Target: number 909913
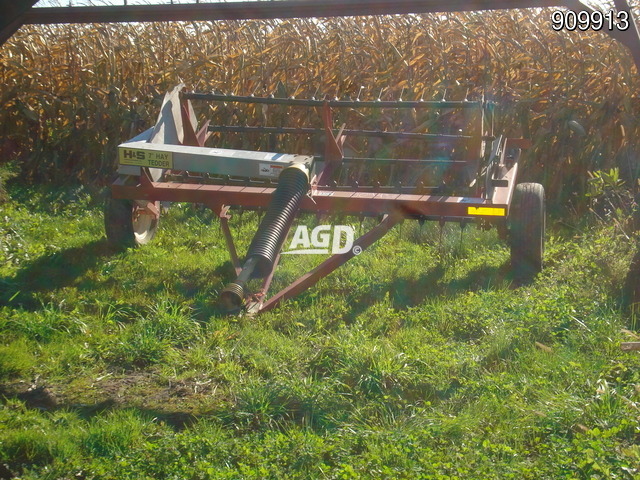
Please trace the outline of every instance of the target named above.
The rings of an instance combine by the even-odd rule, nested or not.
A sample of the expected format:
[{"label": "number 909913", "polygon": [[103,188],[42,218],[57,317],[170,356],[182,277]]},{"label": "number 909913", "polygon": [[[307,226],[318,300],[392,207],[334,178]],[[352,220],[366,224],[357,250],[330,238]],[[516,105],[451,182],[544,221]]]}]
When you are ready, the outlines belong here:
[{"label": "number 909913", "polygon": [[605,12],[599,11],[591,11],[583,10],[579,11],[567,10],[556,10],[551,14],[552,28],[557,31],[565,30],[569,31],[582,30],[580,31],[592,30],[596,31],[605,30],[614,31],[612,30],[627,31],[630,27],[631,18],[629,12],[621,11],[615,12],[611,10]]}]

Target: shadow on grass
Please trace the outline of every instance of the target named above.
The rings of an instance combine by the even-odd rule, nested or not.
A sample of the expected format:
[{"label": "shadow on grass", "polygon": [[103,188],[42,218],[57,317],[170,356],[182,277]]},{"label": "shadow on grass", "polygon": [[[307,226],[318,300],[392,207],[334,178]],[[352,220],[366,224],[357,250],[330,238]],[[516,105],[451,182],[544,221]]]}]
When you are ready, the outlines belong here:
[{"label": "shadow on grass", "polygon": [[160,420],[177,430],[182,430],[208,414],[198,413],[174,409],[147,408],[142,406],[131,406],[114,397],[110,396],[94,403],[82,403],[66,402],[58,397],[50,388],[41,385],[37,386],[24,382],[0,384],[0,404],[7,401],[16,400],[23,402],[27,408],[40,411],[53,412],[61,410],[74,412],[83,419],[89,421],[93,417],[117,409],[127,409],[134,410],[146,417]]},{"label": "shadow on grass", "polygon": [[0,278],[0,305],[18,306],[28,309],[39,308],[40,304],[33,296],[37,293],[52,291],[71,285],[87,271],[95,267],[101,259],[112,254],[107,245],[106,238],[93,241],[81,246],[71,248],[40,257],[29,263],[14,276]]},{"label": "shadow on grass", "polygon": [[469,271],[463,276],[443,281],[447,268],[442,265],[438,265],[417,279],[411,280],[404,278],[398,278],[391,283],[388,288],[389,294],[395,309],[402,310],[417,306],[431,299],[452,297],[467,292],[489,291],[503,285],[507,285],[511,288],[516,288],[521,285],[514,280],[509,260],[498,266],[492,266],[486,265]]},{"label": "shadow on grass", "polygon": [[[109,288],[113,283],[110,279],[100,282],[85,275],[90,270],[97,268],[110,257],[118,254],[109,248],[106,239],[102,238],[82,245],[39,257],[24,265],[14,276],[0,277],[0,306],[17,307],[32,311],[42,309],[42,304],[38,294],[53,292],[62,288],[73,286],[82,291],[95,291],[101,288]],[[210,297],[202,293],[211,289],[205,286],[206,282],[219,281],[221,285],[226,281],[231,281],[234,277],[230,260],[212,267],[206,279],[186,276],[173,280],[169,287],[182,297],[192,302],[198,320],[205,321],[212,317],[223,317],[227,314],[218,303],[216,291]],[[168,286],[159,281],[155,287],[145,289],[145,293],[157,295]]]},{"label": "shadow on grass", "polygon": [[[371,284],[367,292],[351,297],[349,311],[347,318],[354,319],[388,294],[395,309],[402,310],[419,305],[428,299],[451,296],[470,291],[485,291],[490,290],[500,285],[509,285],[510,289],[526,285],[529,281],[515,279],[511,270],[510,261],[506,260],[501,266],[484,266],[470,271],[464,276],[446,281],[442,280],[449,267],[439,264],[427,270],[418,279],[410,279],[399,277],[390,282],[382,282]],[[299,296],[299,302],[310,307],[314,296],[305,292]],[[349,290],[341,290],[332,292],[349,295]]]},{"label": "shadow on grass", "polygon": [[[8,179],[5,183],[6,194],[16,203],[26,206],[33,212],[37,213],[52,214],[78,202],[93,207],[101,206],[105,201],[108,189],[75,182],[71,182],[62,188],[58,185],[45,183],[41,184],[33,184],[25,183],[23,178],[19,175]],[[83,198],[89,194],[89,201]]]},{"label": "shadow on grass", "polygon": [[485,266],[469,271],[466,275],[443,282],[442,278],[447,270],[440,264],[416,280],[411,281],[400,277],[391,283],[389,290],[394,306],[399,309],[404,309],[421,304],[427,299],[431,299],[439,297],[456,295],[462,292],[477,291],[486,291],[506,283],[516,287],[510,266],[510,262],[506,261],[501,266]]}]

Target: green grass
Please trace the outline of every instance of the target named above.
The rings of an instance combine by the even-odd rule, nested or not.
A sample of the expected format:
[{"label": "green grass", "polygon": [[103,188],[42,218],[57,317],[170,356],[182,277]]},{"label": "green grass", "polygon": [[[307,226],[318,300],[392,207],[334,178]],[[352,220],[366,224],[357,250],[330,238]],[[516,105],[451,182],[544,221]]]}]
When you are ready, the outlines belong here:
[{"label": "green grass", "polygon": [[[620,308],[620,293],[634,245],[613,227],[594,222],[550,226],[545,270],[532,284],[515,288],[510,279],[507,249],[492,232],[447,225],[441,235],[438,226],[405,222],[370,249],[305,293],[269,313],[253,318],[223,316],[215,301],[233,274],[215,214],[189,205],[173,205],[163,219],[158,237],[148,247],[117,254],[109,253],[104,240],[100,197],[81,188],[65,190],[23,186],[10,180],[5,186],[9,200],[0,206],[0,478],[45,479],[75,478],[94,479],[306,478],[629,479],[640,476],[640,355],[619,351],[632,322]],[[320,261],[320,257],[286,258],[273,285],[278,289]],[[256,214],[246,213],[231,220],[241,252],[246,250],[257,223]]]}]

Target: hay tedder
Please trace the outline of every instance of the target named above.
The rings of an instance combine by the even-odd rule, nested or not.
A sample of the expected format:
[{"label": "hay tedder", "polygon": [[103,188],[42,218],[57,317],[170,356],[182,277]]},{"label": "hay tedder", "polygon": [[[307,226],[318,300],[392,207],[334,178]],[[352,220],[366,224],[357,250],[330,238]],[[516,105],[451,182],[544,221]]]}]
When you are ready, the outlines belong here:
[{"label": "hay tedder", "polygon": [[[544,192],[540,184],[517,183],[519,158],[528,140],[502,137],[493,131],[494,104],[487,101],[397,101],[346,99],[328,100],[243,96],[188,92],[181,86],[166,94],[156,125],[140,135],[120,145],[118,177],[111,187],[112,196],[106,205],[105,222],[108,241],[115,248],[145,244],[154,236],[161,212],[160,202],[191,202],[205,205],[217,213],[237,277],[221,293],[222,304],[229,310],[265,311],[300,293],[374,243],[404,218],[425,221],[474,223],[486,228],[494,226],[511,247],[511,264],[517,276],[533,275],[542,268],[545,220]],[[279,261],[283,244],[299,211],[325,216],[336,214],[378,218],[378,224],[354,241],[351,250],[331,255],[319,265],[270,298],[266,297]],[[317,119],[315,126],[293,127],[261,125],[212,125],[208,121],[199,129],[192,102],[218,102],[222,104],[258,104],[263,110],[279,104],[280,108],[307,107]],[[205,145],[213,132],[249,135],[266,135],[275,138],[290,135],[303,135],[316,145],[315,153],[309,154],[238,150]],[[333,123],[339,111],[359,111],[377,119],[371,112],[404,111],[432,119],[411,130],[379,128],[353,130]],[[244,258],[238,256],[229,226],[230,209],[266,211]],[[408,158],[381,158],[393,143],[412,144]],[[260,286],[250,291],[249,282],[254,278]],[[359,148],[345,148],[345,139]],[[351,155],[354,150],[365,154]]]}]

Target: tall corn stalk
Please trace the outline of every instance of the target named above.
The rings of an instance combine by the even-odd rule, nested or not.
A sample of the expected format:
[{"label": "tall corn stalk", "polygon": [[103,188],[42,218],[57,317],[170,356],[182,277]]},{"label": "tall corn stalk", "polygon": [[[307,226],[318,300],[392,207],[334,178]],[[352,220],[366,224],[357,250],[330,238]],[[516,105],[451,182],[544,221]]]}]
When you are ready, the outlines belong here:
[{"label": "tall corn stalk", "polygon": [[[455,13],[451,14],[257,21],[24,27],[0,50],[0,147],[3,160],[19,157],[25,179],[59,181],[76,178],[89,182],[105,183],[115,169],[115,145],[154,123],[163,92],[182,80],[192,88],[241,94],[398,99],[491,98],[504,105],[499,130],[512,135],[530,135],[534,145],[525,158],[524,177],[544,182],[553,204],[584,195],[589,171],[619,166],[628,182],[637,181],[638,78],[630,56],[621,46],[600,32],[562,33],[551,30],[550,10]],[[207,106],[201,113],[218,124],[319,125],[319,115],[305,109],[228,105]],[[355,128],[422,129],[434,122],[426,113],[394,114],[387,112],[342,112],[336,120]],[[265,139],[249,135],[215,135],[213,141],[225,146],[265,149],[273,145]],[[278,148],[300,153],[314,150],[309,138],[282,138]],[[585,128],[585,137],[575,127],[575,120]]]}]

